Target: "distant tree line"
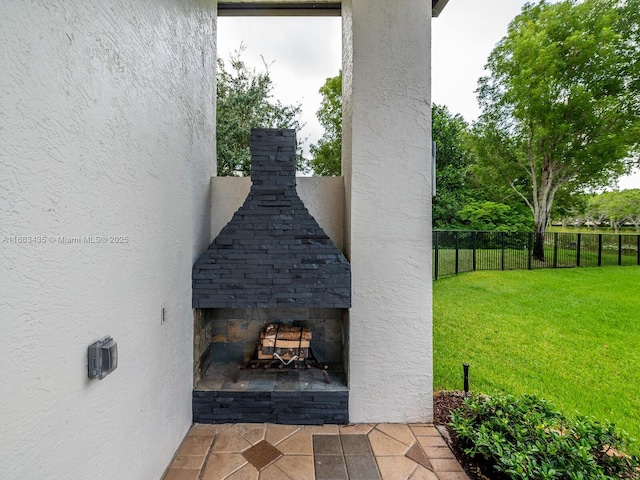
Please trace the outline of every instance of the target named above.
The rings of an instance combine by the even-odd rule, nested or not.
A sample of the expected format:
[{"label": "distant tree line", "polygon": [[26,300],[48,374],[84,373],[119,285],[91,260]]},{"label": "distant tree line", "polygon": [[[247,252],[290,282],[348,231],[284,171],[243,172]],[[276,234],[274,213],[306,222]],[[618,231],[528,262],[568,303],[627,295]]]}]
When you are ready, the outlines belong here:
[{"label": "distant tree line", "polygon": [[596,229],[605,226],[612,227],[616,233],[624,226],[632,226],[640,233],[640,189],[627,189],[627,190],[607,192],[590,196],[586,196],[561,218],[563,226],[571,225],[576,228],[589,227]]}]

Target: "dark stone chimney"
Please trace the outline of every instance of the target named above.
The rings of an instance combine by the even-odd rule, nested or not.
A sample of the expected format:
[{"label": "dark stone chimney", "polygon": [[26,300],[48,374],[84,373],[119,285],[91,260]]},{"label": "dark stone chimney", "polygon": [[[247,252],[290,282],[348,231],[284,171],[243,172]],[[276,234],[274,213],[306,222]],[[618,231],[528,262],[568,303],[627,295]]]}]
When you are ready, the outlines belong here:
[{"label": "dark stone chimney", "polygon": [[243,205],[194,265],[192,274],[193,308],[265,308],[276,307],[349,308],[351,304],[351,276],[349,263],[304,206],[296,191],[296,142],[294,130],[254,129],[251,134],[251,190]]}]

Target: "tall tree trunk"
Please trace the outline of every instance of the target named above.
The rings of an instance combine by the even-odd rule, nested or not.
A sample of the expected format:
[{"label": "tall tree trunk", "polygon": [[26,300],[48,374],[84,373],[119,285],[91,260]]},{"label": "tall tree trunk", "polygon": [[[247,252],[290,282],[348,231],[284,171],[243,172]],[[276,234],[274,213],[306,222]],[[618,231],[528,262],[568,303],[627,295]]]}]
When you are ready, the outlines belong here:
[{"label": "tall tree trunk", "polygon": [[545,230],[544,228],[540,229],[536,226],[535,230],[533,250],[533,258],[540,261],[544,261],[544,240]]},{"label": "tall tree trunk", "polygon": [[544,238],[546,230],[549,224],[549,216],[547,206],[547,197],[541,196],[543,198],[535,198],[535,209],[533,209],[534,223],[534,232],[533,259],[544,262],[545,258],[544,251]]}]

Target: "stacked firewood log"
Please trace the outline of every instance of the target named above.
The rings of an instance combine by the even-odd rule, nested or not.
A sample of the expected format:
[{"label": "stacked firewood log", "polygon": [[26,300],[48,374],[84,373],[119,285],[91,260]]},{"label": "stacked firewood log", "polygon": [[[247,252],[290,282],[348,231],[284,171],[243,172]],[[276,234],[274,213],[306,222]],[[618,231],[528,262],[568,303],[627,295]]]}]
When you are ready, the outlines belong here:
[{"label": "stacked firewood log", "polygon": [[258,348],[258,359],[270,359],[275,358],[276,353],[282,360],[290,360],[296,355],[300,361],[309,357],[309,351],[311,336],[309,328],[288,325],[276,324],[268,324],[264,332],[260,333],[260,344]]}]

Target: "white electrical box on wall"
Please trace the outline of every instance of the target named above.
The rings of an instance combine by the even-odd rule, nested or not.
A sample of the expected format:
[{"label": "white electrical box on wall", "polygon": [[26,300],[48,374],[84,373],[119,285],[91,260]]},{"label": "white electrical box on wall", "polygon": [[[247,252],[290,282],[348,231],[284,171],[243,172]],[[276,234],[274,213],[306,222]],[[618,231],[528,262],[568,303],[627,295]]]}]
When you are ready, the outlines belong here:
[{"label": "white electrical box on wall", "polygon": [[88,347],[88,377],[91,378],[103,379],[107,375],[117,368],[118,359],[117,344],[110,336],[106,336]]}]

